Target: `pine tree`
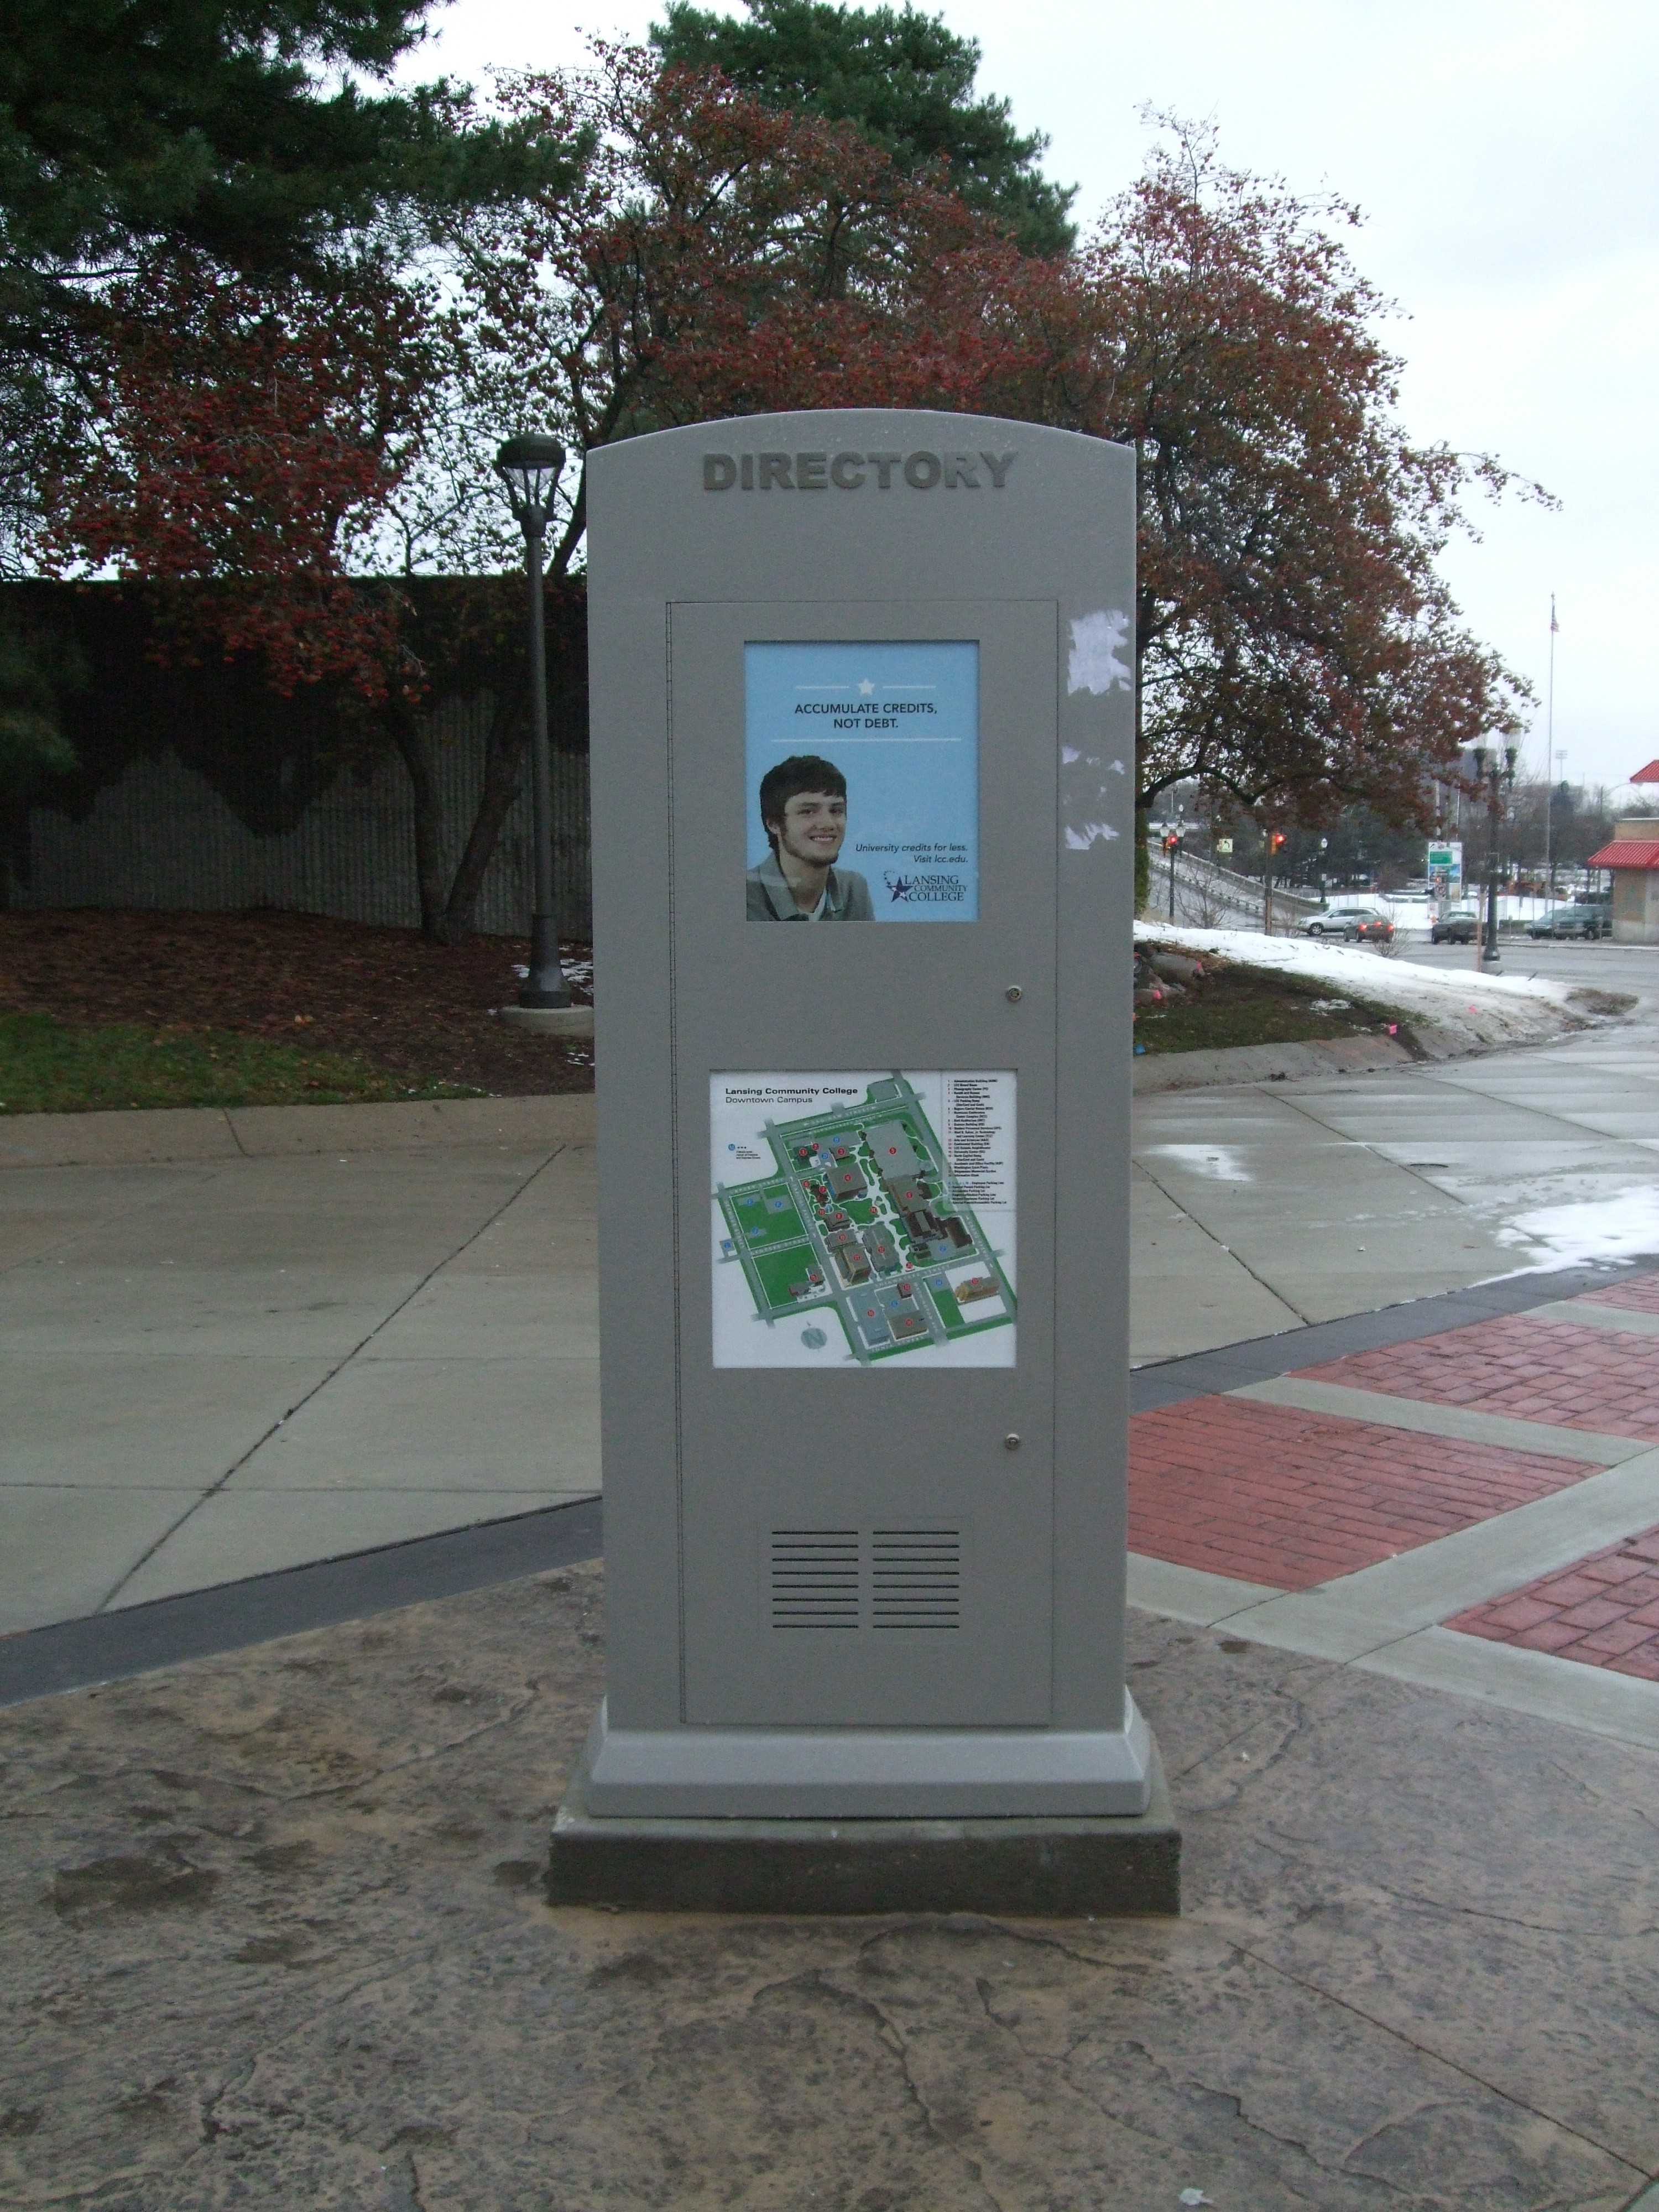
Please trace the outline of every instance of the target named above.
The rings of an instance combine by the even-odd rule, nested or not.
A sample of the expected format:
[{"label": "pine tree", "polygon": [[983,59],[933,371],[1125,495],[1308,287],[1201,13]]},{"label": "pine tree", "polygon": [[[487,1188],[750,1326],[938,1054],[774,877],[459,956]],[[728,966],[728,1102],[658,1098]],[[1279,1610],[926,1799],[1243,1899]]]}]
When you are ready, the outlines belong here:
[{"label": "pine tree", "polygon": [[689,0],[669,0],[666,22],[653,28],[652,44],[665,64],[716,68],[734,85],[773,106],[832,121],[851,121],[906,173],[943,163],[950,189],[1015,235],[1025,252],[1046,257],[1064,252],[1074,240],[1066,212],[1075,194],[1043,178],[1036,165],[1048,142],[1041,133],[1021,135],[1012,125],[1007,100],[974,94],[981,47],[912,7],[852,8],[822,0],[746,0],[748,21],[693,6]]}]

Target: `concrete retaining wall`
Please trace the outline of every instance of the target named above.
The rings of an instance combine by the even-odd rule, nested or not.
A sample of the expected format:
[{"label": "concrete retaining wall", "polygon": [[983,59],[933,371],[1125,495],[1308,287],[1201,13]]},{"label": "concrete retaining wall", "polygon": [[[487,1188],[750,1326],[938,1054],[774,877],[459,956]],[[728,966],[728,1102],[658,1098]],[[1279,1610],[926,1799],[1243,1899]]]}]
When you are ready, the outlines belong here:
[{"label": "concrete retaining wall", "polygon": [[[39,805],[27,817],[25,852],[12,873],[11,904],[24,908],[103,908],[212,911],[268,906],[380,925],[415,927],[420,921],[410,781],[399,759],[388,751],[362,781],[343,774],[311,799],[291,828],[252,829],[210,782],[171,748],[133,758],[81,816]],[[431,718],[447,860],[452,869],[465,844],[481,788],[491,700],[488,697],[446,702]],[[592,937],[586,754],[554,753],[554,845],[561,931],[581,941]],[[482,888],[477,927],[487,934],[524,935],[532,902],[531,817],[527,786],[508,814]]]}]

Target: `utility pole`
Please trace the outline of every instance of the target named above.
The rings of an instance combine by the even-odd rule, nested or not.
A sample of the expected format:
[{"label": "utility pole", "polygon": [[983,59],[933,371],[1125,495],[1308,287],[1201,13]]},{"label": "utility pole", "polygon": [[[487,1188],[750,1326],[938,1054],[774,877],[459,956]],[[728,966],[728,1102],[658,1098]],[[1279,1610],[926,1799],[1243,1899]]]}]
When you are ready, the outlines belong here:
[{"label": "utility pole", "polygon": [[[1565,781],[1565,762],[1567,756],[1567,749],[1559,749],[1553,753],[1558,780]],[[1555,862],[1552,857],[1550,873],[1550,895],[1553,902],[1555,896]]]},{"label": "utility pole", "polygon": [[1553,732],[1555,640],[1559,629],[1555,594],[1551,593],[1548,650],[1548,668],[1547,689],[1546,801],[1546,867],[1549,899],[1553,902],[1555,892],[1555,874],[1552,834],[1553,781],[1550,772],[1554,753]]}]

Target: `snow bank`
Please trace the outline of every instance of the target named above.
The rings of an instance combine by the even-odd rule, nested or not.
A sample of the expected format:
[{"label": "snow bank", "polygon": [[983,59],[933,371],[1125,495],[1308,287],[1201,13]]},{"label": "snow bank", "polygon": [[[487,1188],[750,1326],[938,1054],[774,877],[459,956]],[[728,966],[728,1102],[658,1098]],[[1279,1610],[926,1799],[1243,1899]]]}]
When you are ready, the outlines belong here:
[{"label": "snow bank", "polygon": [[1614,1197],[1540,1208],[1515,1217],[1497,1232],[1498,1241],[1507,1245],[1541,1247],[1546,1255],[1524,1272],[1550,1271],[1612,1258],[1626,1259],[1659,1253],[1659,1188],[1636,1188]]},{"label": "snow bank", "polygon": [[1247,930],[1189,927],[1137,921],[1134,927],[1137,945],[1156,944],[1308,979],[1331,987],[1332,994],[1379,1002],[1410,1016],[1425,1044],[1449,1053],[1474,1047],[1542,1041],[1588,1025],[1588,1016],[1572,1006],[1573,985],[1553,980],[1422,966],[1363,945],[1300,938],[1271,938]]}]

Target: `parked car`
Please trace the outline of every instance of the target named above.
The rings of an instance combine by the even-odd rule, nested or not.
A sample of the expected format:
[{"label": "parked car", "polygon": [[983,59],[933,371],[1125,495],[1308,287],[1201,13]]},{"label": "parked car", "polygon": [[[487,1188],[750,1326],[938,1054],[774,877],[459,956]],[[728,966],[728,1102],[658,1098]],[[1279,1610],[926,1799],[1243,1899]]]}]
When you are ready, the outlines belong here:
[{"label": "parked car", "polygon": [[1596,939],[1611,935],[1611,901],[1564,903],[1548,908],[1527,926],[1527,935],[1535,939],[1544,938],[1573,938]]},{"label": "parked car", "polygon": [[1315,915],[1304,925],[1305,933],[1312,937],[1339,936],[1346,939],[1386,944],[1391,942],[1395,933],[1393,921],[1370,907],[1340,906]]},{"label": "parked car", "polygon": [[1480,934],[1480,922],[1478,914],[1472,908],[1451,909],[1434,921],[1431,928],[1431,941],[1435,944],[1444,942],[1468,945],[1474,943]]}]

